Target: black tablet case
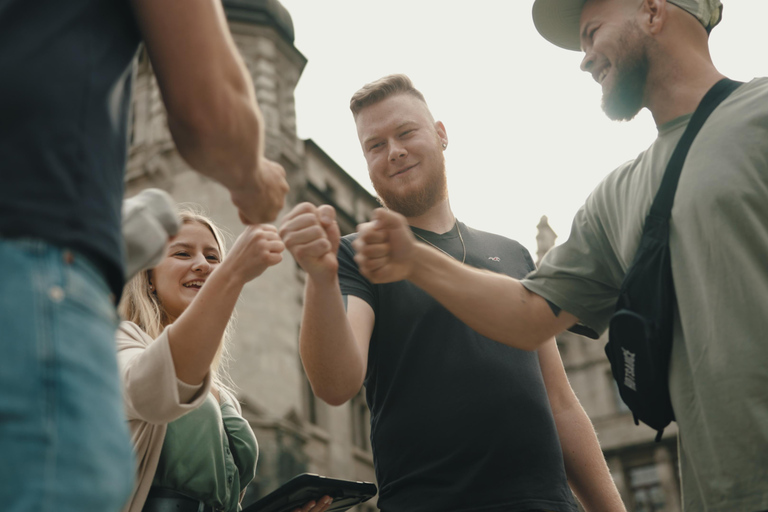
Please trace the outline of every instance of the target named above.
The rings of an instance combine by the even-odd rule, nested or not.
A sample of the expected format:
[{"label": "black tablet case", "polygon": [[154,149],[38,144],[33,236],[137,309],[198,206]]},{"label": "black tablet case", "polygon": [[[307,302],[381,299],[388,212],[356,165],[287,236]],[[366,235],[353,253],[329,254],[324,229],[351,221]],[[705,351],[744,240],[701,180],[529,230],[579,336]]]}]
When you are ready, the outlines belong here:
[{"label": "black tablet case", "polygon": [[327,512],[342,512],[375,496],[377,492],[377,488],[374,483],[336,479],[308,473],[304,473],[293,478],[271,493],[245,508],[242,512],[290,512],[313,500],[317,500],[326,495],[331,496],[334,500]]}]

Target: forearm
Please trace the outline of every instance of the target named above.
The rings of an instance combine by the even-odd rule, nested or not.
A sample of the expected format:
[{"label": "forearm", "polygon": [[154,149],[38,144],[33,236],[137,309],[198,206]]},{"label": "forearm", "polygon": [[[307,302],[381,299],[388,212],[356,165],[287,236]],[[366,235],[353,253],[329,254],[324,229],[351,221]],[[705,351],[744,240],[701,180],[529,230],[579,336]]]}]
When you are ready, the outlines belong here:
[{"label": "forearm", "polygon": [[182,0],[130,0],[152,65],[168,116],[168,125],[180,154],[194,169],[218,181],[231,190],[249,186],[247,174],[253,174],[263,150],[263,125],[256,101],[252,80],[230,32],[225,13],[220,0],[197,0],[193,2]]},{"label": "forearm", "polygon": [[507,276],[477,269],[464,265],[424,245],[418,245],[414,260],[414,265],[408,279],[427,292],[472,329],[489,338],[520,349],[535,350],[555,334],[568,327],[568,319],[555,316],[544,300],[526,289],[520,282]]},{"label": "forearm", "polygon": [[225,270],[224,263],[212,273],[189,306],[171,326],[168,336],[177,378],[188,384],[199,384],[210,370],[210,366],[221,343],[223,335],[244,284],[236,280]]},{"label": "forearm", "polygon": [[365,374],[366,360],[356,339],[345,310],[337,276],[321,281],[308,276],[305,292],[304,312],[300,337],[300,349],[302,361],[309,380],[316,395],[331,405],[341,405],[356,395],[362,385]]},{"label": "forearm", "polygon": [[568,481],[572,489],[587,512],[608,512],[625,511],[624,505],[608,469],[592,424],[579,402],[574,397],[573,401],[566,407],[554,416],[561,444]]},{"label": "forearm", "polygon": [[232,56],[236,60],[235,69],[230,71],[231,78],[207,93],[207,100],[191,110],[177,115],[169,115],[169,127],[180,154],[193,169],[219,182],[232,192],[255,190],[259,160],[263,155],[263,119],[252,91],[253,87],[251,80],[238,56]]}]

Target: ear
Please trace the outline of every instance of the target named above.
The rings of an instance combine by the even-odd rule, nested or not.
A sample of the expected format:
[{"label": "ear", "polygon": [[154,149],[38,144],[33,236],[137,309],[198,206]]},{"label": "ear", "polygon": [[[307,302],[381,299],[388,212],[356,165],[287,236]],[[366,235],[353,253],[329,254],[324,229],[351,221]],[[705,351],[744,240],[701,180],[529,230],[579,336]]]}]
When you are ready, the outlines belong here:
[{"label": "ear", "polygon": [[643,0],[643,4],[641,8],[641,14],[645,31],[654,36],[660,33],[666,23],[668,17],[667,0]]},{"label": "ear", "polygon": [[447,145],[448,141],[447,132],[444,125],[441,121],[437,121],[434,125],[440,141],[442,145]]}]

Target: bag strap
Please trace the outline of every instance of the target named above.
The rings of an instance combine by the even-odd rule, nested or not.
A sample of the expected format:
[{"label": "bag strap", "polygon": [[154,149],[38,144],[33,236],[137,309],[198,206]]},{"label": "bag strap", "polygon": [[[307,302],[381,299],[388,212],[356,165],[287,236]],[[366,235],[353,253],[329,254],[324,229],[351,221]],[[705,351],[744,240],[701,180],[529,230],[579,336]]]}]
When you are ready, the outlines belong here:
[{"label": "bag strap", "polygon": [[709,116],[721,102],[729,96],[738,87],[743,83],[724,78],[717,82],[704,96],[691,118],[673,153],[667,166],[659,189],[652,204],[649,216],[654,216],[669,220],[673,202],[682,168],[690,147],[698,132]]}]

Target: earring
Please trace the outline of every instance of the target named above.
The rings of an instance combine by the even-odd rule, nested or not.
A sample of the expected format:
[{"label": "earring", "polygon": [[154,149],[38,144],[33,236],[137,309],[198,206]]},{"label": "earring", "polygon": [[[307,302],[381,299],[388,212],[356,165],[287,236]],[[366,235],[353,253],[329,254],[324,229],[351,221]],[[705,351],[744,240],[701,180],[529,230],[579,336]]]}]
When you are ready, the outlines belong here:
[{"label": "earring", "polygon": [[446,149],[447,148],[447,144],[445,143],[443,143],[442,146],[443,149]]},{"label": "earring", "polygon": [[149,284],[149,289],[150,291],[154,291],[154,286],[151,284]]}]

